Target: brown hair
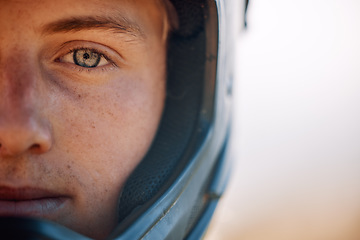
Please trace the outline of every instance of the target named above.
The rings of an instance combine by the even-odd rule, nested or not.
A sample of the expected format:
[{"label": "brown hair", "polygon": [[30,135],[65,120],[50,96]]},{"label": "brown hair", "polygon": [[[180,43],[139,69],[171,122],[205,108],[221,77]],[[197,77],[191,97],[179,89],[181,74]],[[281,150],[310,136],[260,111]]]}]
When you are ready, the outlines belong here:
[{"label": "brown hair", "polygon": [[179,28],[179,22],[178,15],[174,6],[171,2],[170,0],[161,0],[161,4],[164,8],[166,12],[167,21],[169,25],[167,26],[168,32],[174,31],[175,30]]}]

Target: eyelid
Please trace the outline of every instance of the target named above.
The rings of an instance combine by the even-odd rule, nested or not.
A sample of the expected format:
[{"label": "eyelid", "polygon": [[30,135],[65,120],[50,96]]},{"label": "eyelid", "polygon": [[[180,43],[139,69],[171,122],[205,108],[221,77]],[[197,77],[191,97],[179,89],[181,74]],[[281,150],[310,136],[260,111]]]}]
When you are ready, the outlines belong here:
[{"label": "eyelid", "polygon": [[[118,52],[110,47],[103,45],[104,44],[89,41],[75,40],[67,42],[66,42],[62,44],[61,45],[55,52],[53,55],[52,60],[54,62],[59,62],[59,59],[68,54],[80,49],[89,49],[94,51],[100,54],[114,67],[119,67],[127,64],[126,63],[126,62],[122,55]],[[74,65],[81,68],[85,68],[80,66]],[[98,67],[94,67],[94,69],[96,68]]]}]

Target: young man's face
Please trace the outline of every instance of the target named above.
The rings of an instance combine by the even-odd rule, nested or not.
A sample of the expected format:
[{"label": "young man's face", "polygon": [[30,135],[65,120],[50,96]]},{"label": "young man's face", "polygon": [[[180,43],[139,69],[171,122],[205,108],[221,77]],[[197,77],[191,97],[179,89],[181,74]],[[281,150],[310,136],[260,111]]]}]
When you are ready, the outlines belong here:
[{"label": "young man's face", "polygon": [[167,20],[165,11],[159,1],[155,0],[30,0],[0,0],[0,207],[0,216],[20,215],[40,217],[54,221],[94,238],[103,238],[111,231],[117,220],[117,204],[124,182],[148,150],[156,131],[164,105]]}]

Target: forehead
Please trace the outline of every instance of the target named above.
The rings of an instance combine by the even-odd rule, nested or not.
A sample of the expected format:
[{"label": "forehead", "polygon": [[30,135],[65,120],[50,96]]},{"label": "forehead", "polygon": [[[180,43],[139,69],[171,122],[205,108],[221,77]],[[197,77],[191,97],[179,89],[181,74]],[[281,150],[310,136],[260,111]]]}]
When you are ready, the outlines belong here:
[{"label": "forehead", "polygon": [[[28,8],[35,11],[40,10],[46,9],[51,13],[53,9],[58,12],[65,11],[80,11],[80,12],[92,9],[94,12],[111,11],[126,11],[131,10],[128,8],[133,8],[132,11],[140,11],[147,7],[159,7],[163,5],[161,0],[56,0],[58,1],[50,0],[0,0],[2,10],[3,9],[9,6],[14,8]],[[51,8],[56,6],[56,9]]]},{"label": "forehead", "polygon": [[48,23],[79,17],[98,17],[105,16],[109,19],[122,19],[128,23],[132,24],[145,33],[157,32],[161,34],[164,23],[165,13],[161,1],[157,0],[55,0],[0,0],[1,5],[0,12],[0,30],[8,29],[13,32],[24,27],[39,32]]}]

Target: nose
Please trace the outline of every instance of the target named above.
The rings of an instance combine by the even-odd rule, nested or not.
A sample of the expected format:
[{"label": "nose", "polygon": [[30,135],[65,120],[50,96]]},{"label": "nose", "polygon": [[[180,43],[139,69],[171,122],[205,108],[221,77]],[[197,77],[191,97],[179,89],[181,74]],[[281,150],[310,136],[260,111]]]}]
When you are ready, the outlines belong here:
[{"label": "nose", "polygon": [[40,121],[30,117],[25,121],[19,122],[13,121],[0,121],[0,157],[15,157],[25,153],[40,154],[47,152],[51,147],[51,136],[49,127],[47,127],[45,123],[41,123]]},{"label": "nose", "polygon": [[[41,154],[50,150],[52,142],[51,126],[44,116],[42,105],[44,97],[43,88],[39,87],[37,74],[34,70],[34,66],[20,66],[13,61],[12,64],[4,64],[0,69],[0,157],[14,157],[26,153],[37,154]],[[17,65],[16,69],[13,68]]]}]

